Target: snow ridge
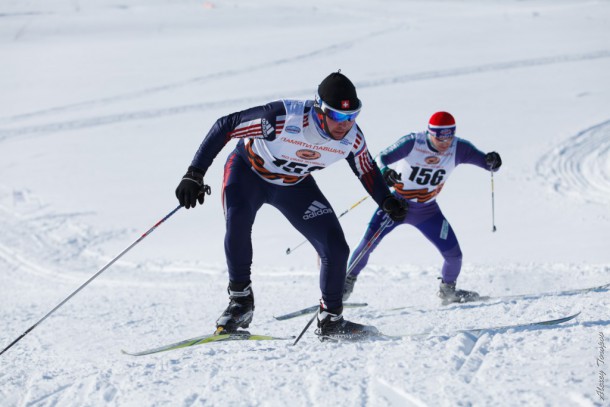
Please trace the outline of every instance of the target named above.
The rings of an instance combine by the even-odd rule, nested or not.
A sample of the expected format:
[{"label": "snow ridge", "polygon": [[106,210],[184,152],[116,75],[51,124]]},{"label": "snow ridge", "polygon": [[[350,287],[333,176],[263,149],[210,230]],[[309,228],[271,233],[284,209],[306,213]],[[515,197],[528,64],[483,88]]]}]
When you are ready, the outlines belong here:
[{"label": "snow ridge", "polygon": [[610,119],[584,130],[562,142],[542,157],[536,164],[536,171],[546,184],[550,184],[553,190],[558,193],[581,201],[605,204],[610,203]]}]

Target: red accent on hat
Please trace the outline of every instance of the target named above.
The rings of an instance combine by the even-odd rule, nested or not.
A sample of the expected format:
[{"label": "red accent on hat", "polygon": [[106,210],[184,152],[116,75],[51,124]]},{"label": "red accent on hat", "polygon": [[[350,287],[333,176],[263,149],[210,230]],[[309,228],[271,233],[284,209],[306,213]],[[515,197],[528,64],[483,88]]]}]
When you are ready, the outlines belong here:
[{"label": "red accent on hat", "polygon": [[350,107],[350,101],[348,100],[341,100],[341,108],[344,109],[349,109]]},{"label": "red accent on hat", "polygon": [[441,111],[442,112],[437,112],[433,114],[430,118],[429,123],[429,128],[446,128],[455,127],[455,119],[450,113]]}]

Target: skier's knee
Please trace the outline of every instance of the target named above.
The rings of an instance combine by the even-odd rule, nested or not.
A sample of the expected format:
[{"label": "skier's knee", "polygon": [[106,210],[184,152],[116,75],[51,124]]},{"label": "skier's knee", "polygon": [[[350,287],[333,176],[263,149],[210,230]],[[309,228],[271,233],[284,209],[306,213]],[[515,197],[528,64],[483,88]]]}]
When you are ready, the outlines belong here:
[{"label": "skier's knee", "polygon": [[322,263],[328,265],[332,263],[339,264],[347,264],[350,252],[350,248],[345,239],[330,239],[327,245],[325,245],[320,249],[318,253],[320,257]]},{"label": "skier's knee", "polygon": [[350,251],[350,250],[349,246],[345,240],[342,240],[342,241],[338,243],[336,249],[335,247],[337,259],[338,258],[340,258],[341,263],[347,263],[349,257]]},{"label": "skier's knee", "polygon": [[254,220],[256,215],[256,211],[252,210],[248,205],[244,207],[233,207],[228,209],[226,215],[226,225],[228,230],[241,230],[246,229],[251,231]]}]

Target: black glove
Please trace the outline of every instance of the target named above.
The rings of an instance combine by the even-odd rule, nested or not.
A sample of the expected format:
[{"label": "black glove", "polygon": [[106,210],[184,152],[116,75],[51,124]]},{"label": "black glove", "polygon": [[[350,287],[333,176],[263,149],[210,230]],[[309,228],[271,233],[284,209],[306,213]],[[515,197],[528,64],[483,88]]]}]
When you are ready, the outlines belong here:
[{"label": "black glove", "polygon": [[502,164],[502,161],[500,155],[496,152],[490,152],[485,155],[485,161],[491,171],[496,170],[500,168]]},{"label": "black glove", "polygon": [[382,173],[387,185],[391,187],[395,184],[401,181],[401,174],[396,172],[395,170],[386,167],[386,168]]},{"label": "black glove", "polygon": [[382,210],[389,215],[392,220],[396,222],[402,222],[405,218],[407,214],[408,204],[405,200],[399,199],[392,195],[388,195],[382,203]]},{"label": "black glove", "polygon": [[191,166],[183,177],[176,190],[176,195],[181,205],[188,209],[196,206],[197,200],[202,205],[204,201],[204,196],[207,192],[209,196],[210,191],[208,186],[203,183],[203,174],[196,168]]}]

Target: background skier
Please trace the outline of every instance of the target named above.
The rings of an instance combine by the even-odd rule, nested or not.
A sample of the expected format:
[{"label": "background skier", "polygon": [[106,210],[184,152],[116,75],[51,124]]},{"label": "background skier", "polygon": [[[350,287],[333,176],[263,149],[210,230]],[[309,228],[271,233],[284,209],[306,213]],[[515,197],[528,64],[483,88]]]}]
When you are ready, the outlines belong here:
[{"label": "background skier", "polygon": [[[377,160],[387,184],[394,187],[394,195],[409,202],[409,212],[404,220],[391,222],[357,264],[352,265],[385,218],[385,213],[378,211],[374,213],[360,243],[353,253],[349,263],[353,270],[346,278],[343,298],[344,302],[351,294],[360,272],[366,265],[371,254],[384,237],[399,225],[404,224],[413,225],[436,247],[443,257],[442,278],[438,294],[444,303],[473,301],[480,297],[476,292],[456,289],[456,282],[461,270],[462,254],[459,244],[453,229],[443,214],[436,200],[444,184],[457,165],[470,164],[496,172],[503,162],[497,152],[483,153],[466,140],[455,137],[456,127],[454,116],[446,112],[437,112],[430,117],[427,131],[408,134],[380,153]],[[394,168],[387,167],[395,163]]]}]

